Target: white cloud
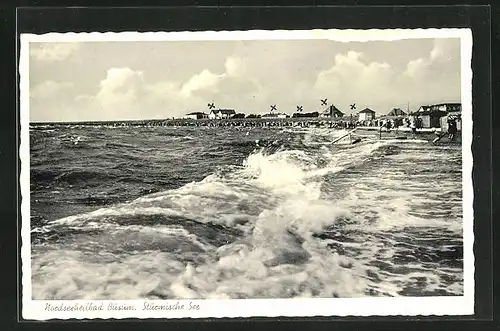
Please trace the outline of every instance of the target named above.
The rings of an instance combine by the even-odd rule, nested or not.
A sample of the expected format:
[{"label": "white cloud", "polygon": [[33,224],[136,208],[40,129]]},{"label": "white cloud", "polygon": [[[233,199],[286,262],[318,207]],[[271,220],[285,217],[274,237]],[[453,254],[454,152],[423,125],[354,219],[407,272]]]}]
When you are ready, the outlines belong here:
[{"label": "white cloud", "polygon": [[418,59],[409,61],[406,68],[405,74],[410,77],[415,77],[420,73],[422,72],[422,69],[426,68],[429,64],[427,63],[425,59],[421,58]]},{"label": "white cloud", "polygon": [[[245,61],[241,57],[231,56],[226,59],[224,64],[225,71],[221,73],[214,73],[205,68],[198,73],[192,76],[184,82],[179,83],[166,80],[152,84],[145,83],[145,89],[148,95],[143,98],[150,109],[156,109],[161,106],[163,111],[168,110],[168,113],[174,116],[178,116],[187,111],[200,110],[204,110],[206,106],[207,102],[215,102],[217,107],[235,107],[235,104],[240,104],[246,101],[254,100],[261,89],[261,87],[255,78],[248,75]],[[161,110],[156,113],[161,116]]]},{"label": "white cloud", "polygon": [[73,87],[73,83],[69,82],[57,82],[52,80],[48,80],[32,88],[30,92],[30,98],[37,99],[51,99],[57,97],[61,94],[66,92]]},{"label": "white cloud", "polygon": [[[434,45],[428,56],[419,58],[415,60],[409,61],[405,73],[407,76],[415,78],[425,78],[429,75],[439,72],[443,72],[447,69],[458,71],[457,65],[460,63],[460,52],[459,43],[453,39],[434,39]],[[454,66],[450,68],[449,66]],[[449,67],[442,67],[447,66]]]},{"label": "white cloud", "polygon": [[205,109],[207,102],[217,99],[216,104],[222,108],[226,105],[234,107],[235,100],[248,99],[248,95],[255,94],[256,84],[252,79],[245,76],[245,63],[241,58],[231,57],[225,61],[225,72],[218,74],[205,69],[192,76],[184,82],[178,82],[166,80],[150,83],[144,73],[127,67],[123,68],[111,68],[106,71],[106,75],[100,82],[98,92],[94,95],[81,95],[77,97],[79,105],[86,109],[86,113],[95,113],[95,117],[100,119],[153,117],[162,118],[181,115],[187,111],[200,110]]},{"label": "white cloud", "polygon": [[80,44],[73,42],[67,42],[63,43],[31,43],[31,55],[37,60],[51,62],[56,61],[60,61],[64,60],[68,58],[80,48]]},{"label": "white cloud", "polygon": [[367,105],[369,104],[377,107],[381,98],[385,98],[392,93],[393,83],[395,76],[393,68],[389,64],[376,62],[364,63],[364,54],[352,51],[350,51],[346,54],[338,54],[335,58],[334,66],[325,71],[321,72],[318,76],[314,87],[320,94],[329,95],[338,100],[343,100],[344,107],[349,103],[356,102]]},{"label": "white cloud", "polygon": [[387,113],[391,107],[400,106],[410,102],[414,105],[446,101],[460,101],[460,78],[459,43],[455,40],[440,40],[434,41],[434,46],[427,56],[418,58],[408,61],[405,69],[401,72],[392,67],[387,63],[368,61],[362,53],[350,51],[345,54],[337,54],[333,66],[319,74],[313,88],[317,91],[331,96],[337,100],[341,100],[342,107],[346,107],[349,103],[354,102],[363,107],[369,107],[380,113]]},{"label": "white cloud", "polygon": [[228,76],[239,77],[244,76],[247,72],[246,64],[245,64],[244,60],[240,57],[235,56],[231,56],[226,59],[225,63],[225,67],[226,73]]},{"label": "white cloud", "polygon": [[[316,111],[321,109],[319,98],[326,98],[345,112],[349,113],[349,104],[356,103],[358,108],[369,107],[380,113],[386,113],[393,107],[405,107],[408,101],[413,105],[449,101],[460,101],[460,77],[459,40],[442,40],[428,41],[408,52],[403,48],[400,55],[394,46],[386,56],[381,46],[371,48],[353,44],[351,50],[343,45],[343,52],[330,47],[329,52],[316,53],[313,62],[309,51],[302,52],[296,47],[285,56],[274,56],[275,52],[261,52],[260,44],[254,45],[259,52],[254,49],[236,52],[207,55],[211,60],[202,66],[204,56],[197,63],[199,69],[195,72],[185,69],[177,70],[176,65],[164,68],[160,73],[148,60],[148,54],[131,56],[131,58],[114,60],[109,54],[105,57],[111,65],[89,65],[89,58],[78,59],[87,64],[83,70],[68,61],[60,62],[56,69],[50,68],[51,80],[32,88],[31,96],[35,98],[38,111],[48,118],[50,112],[87,120],[142,118],[164,118],[181,115],[189,111],[207,111],[207,102],[215,102],[216,107],[229,107],[241,112],[256,113],[268,111],[270,104],[276,104],[280,111],[292,113],[299,104],[304,106],[304,111]],[[62,43],[56,44],[40,44],[38,49],[33,51],[33,57],[50,60],[69,58],[79,46]],[[38,61],[33,64],[42,73],[47,72],[47,65]],[[67,80],[74,81],[74,87]],[[99,58],[99,53],[92,57]]]},{"label": "white cloud", "polygon": [[192,77],[182,86],[181,93],[184,97],[191,97],[192,93],[200,90],[210,90],[213,92],[217,92],[217,85],[220,81],[225,75],[223,74],[221,75],[215,74],[206,69],[201,72],[201,73],[197,74]]},{"label": "white cloud", "polygon": [[100,83],[100,89],[95,98],[99,105],[106,110],[113,111],[127,110],[133,108],[134,103],[138,101],[141,95],[141,91],[143,82],[143,73],[139,71],[135,71],[129,68],[112,68],[107,71],[107,75]]}]

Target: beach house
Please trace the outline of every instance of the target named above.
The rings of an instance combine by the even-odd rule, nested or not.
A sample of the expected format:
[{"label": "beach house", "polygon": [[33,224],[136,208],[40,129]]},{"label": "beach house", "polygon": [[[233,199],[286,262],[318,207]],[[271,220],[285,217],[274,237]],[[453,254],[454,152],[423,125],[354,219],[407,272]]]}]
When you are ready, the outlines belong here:
[{"label": "beach house", "polygon": [[431,110],[439,111],[452,112],[461,112],[461,104],[459,103],[442,103],[440,104],[430,105]]},{"label": "beach house", "polygon": [[440,128],[440,118],[446,114],[446,112],[438,110],[432,110],[431,106],[422,106],[416,111],[411,113],[409,117],[419,118],[422,128]]},{"label": "beach house", "polygon": [[324,110],[321,114],[321,117],[340,118],[344,116],[344,112],[343,114],[338,108],[333,105],[330,105],[329,107]]},{"label": "beach house", "polygon": [[193,113],[189,113],[184,116],[183,115],[183,119],[201,119],[208,118],[209,115],[205,113],[201,112],[191,112]]},{"label": "beach house", "polygon": [[404,111],[399,108],[394,108],[385,116],[392,117],[399,117],[408,115],[404,112]]},{"label": "beach house", "polygon": [[225,119],[230,118],[236,114],[236,111],[232,109],[219,109],[215,110],[212,110],[209,115],[209,118],[212,119]]},{"label": "beach house", "polygon": [[291,117],[294,118],[314,118],[319,117],[319,112],[311,112],[309,113],[293,113]]},{"label": "beach house", "polygon": [[441,104],[428,105],[422,106],[416,111],[410,114],[412,116],[421,118],[423,128],[439,128],[443,126],[442,124],[443,122],[442,118],[447,116],[447,114],[452,113],[461,113],[461,103],[439,103]]},{"label": "beach house", "polygon": [[376,112],[368,108],[365,108],[358,113],[358,120],[361,121],[365,121],[374,120]]},{"label": "beach house", "polygon": [[442,131],[448,131],[448,120],[450,119],[454,119],[456,123],[457,127],[457,131],[461,131],[462,125],[462,113],[461,104],[458,104],[459,106],[454,105],[453,109],[450,105],[449,109],[451,110],[444,116],[440,118],[440,126]]},{"label": "beach house", "polygon": [[287,114],[283,113],[266,113],[261,115],[261,118],[275,119],[280,118],[288,118],[289,116]]}]

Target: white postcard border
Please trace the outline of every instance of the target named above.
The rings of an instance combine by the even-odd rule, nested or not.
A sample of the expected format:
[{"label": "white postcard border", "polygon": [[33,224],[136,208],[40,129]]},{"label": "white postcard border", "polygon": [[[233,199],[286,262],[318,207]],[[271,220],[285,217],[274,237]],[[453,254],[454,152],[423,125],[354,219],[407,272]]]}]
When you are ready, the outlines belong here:
[{"label": "white postcard border", "polygon": [[[112,33],[49,33],[41,35],[21,34],[21,49],[19,62],[20,84],[20,112],[21,132],[20,151],[21,169],[20,180],[21,196],[21,252],[22,274],[22,318],[30,320],[101,318],[218,318],[227,317],[329,316],[452,315],[470,315],[474,313],[473,196],[472,171],[473,162],[472,155],[472,33],[470,29],[447,29],[327,30],[300,30],[296,31],[276,30],[177,32],[156,32],[140,33],[134,32]],[[33,42],[79,42],[209,40],[255,40],[328,39],[342,42],[411,39],[416,38],[461,38],[461,79],[462,127],[463,242],[464,248],[464,296],[450,297],[338,298],[290,299],[199,300],[171,300],[161,301],[139,300],[126,301],[120,300],[32,300],[31,270],[30,220],[29,129],[29,44]]]}]

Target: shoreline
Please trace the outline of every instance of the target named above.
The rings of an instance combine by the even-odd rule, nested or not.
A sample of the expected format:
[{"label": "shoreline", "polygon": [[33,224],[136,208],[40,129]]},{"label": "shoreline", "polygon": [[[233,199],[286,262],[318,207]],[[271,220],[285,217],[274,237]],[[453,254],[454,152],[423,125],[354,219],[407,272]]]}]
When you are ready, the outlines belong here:
[{"label": "shoreline", "polygon": [[[60,122],[30,122],[29,127],[58,126],[110,126],[114,127],[127,126],[192,126],[197,127],[204,126],[215,127],[248,126],[263,127],[276,126],[281,127],[285,126],[316,127],[327,127],[337,129],[353,129],[355,128],[370,131],[377,131],[387,132],[387,128],[376,126],[358,126],[351,124],[346,127],[341,123],[355,123],[349,119],[312,117],[314,118],[268,118],[264,119],[260,118],[214,119],[163,119],[141,120],[103,121]],[[419,128],[416,132],[429,133],[441,132],[442,128]],[[409,127],[403,126],[396,129],[392,128],[390,131],[412,132]]]},{"label": "shoreline", "polygon": [[[282,128],[286,127],[293,128],[321,128],[337,130],[354,130],[353,137],[360,133],[369,135],[378,136],[382,139],[387,139],[388,137],[392,139],[412,139],[412,129],[405,126],[388,130],[386,128],[377,126],[350,126],[346,127],[341,123],[350,121],[346,119],[338,118],[273,118],[269,119],[255,118],[241,118],[236,119],[175,119],[153,120],[131,121],[99,121],[77,122],[40,122],[30,123],[30,129],[58,126],[65,127],[163,127],[210,127],[215,128],[219,127],[270,128]],[[420,139],[426,139],[430,142],[434,140],[439,133],[447,134],[440,128],[419,128],[416,134]],[[461,142],[461,131],[457,131],[455,141],[449,141],[446,137],[440,140],[439,143],[454,143]]]}]

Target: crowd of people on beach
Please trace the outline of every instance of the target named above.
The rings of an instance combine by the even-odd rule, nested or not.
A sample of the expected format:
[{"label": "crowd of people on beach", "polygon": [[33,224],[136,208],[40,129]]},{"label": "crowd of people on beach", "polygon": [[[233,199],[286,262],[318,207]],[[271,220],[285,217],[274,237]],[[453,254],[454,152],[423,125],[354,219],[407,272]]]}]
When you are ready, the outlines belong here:
[{"label": "crowd of people on beach", "polygon": [[371,120],[357,121],[355,126],[376,127],[380,127],[388,129],[396,129],[400,127],[405,127],[418,129],[423,127],[423,123],[420,117],[408,117],[406,118],[396,118],[386,119],[382,118]]}]

